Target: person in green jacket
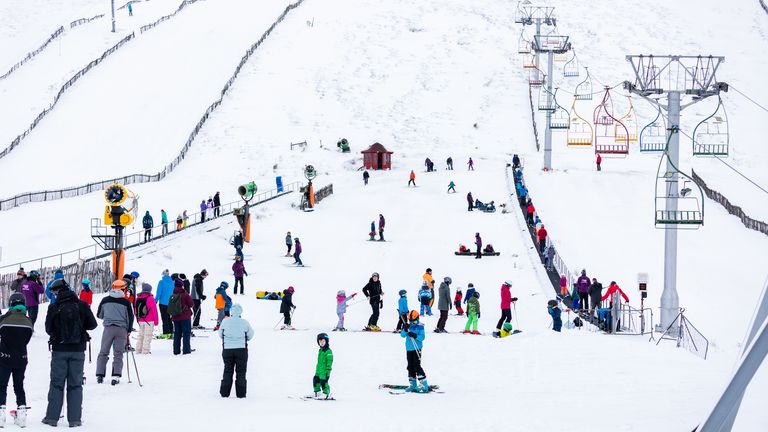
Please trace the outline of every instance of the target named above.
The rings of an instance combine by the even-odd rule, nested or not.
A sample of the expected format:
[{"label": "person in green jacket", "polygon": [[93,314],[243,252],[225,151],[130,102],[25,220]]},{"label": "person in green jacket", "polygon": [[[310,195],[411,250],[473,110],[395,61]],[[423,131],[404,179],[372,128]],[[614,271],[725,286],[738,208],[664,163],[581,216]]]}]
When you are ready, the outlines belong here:
[{"label": "person in green jacket", "polygon": [[[333,361],[333,353],[329,345],[329,336],[325,333],[321,333],[317,335],[317,342],[319,347],[318,356],[315,374],[313,378],[313,382],[314,398],[332,399],[330,392],[329,380]],[[324,397],[319,396],[321,389]]]},{"label": "person in green jacket", "polygon": [[[475,291],[472,297],[467,304],[467,313],[468,319],[463,333],[469,334],[470,333],[478,335],[481,333],[477,330],[478,326],[478,320],[480,317],[480,313],[479,292]],[[470,327],[474,328],[470,331]]]}]

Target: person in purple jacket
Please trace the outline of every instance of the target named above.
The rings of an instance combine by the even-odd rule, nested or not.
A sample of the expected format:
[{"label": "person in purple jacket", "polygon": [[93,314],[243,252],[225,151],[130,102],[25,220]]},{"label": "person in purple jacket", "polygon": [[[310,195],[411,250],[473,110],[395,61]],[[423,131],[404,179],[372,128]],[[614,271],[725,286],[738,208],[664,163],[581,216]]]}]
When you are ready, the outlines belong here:
[{"label": "person in purple jacket", "polygon": [[384,241],[383,233],[384,231],[385,223],[385,219],[381,213],[379,216],[378,228],[379,236],[379,241]]},{"label": "person in purple jacket", "polygon": [[235,279],[234,292],[235,296],[237,293],[238,283],[240,287],[240,293],[244,295],[243,275],[247,276],[248,274],[244,267],[241,257],[238,255],[232,267]]},{"label": "person in purple jacket", "polygon": [[576,286],[577,284],[577,289],[580,299],[580,308],[585,310],[589,308],[589,288],[591,284],[591,280],[586,274],[586,270],[583,269],[581,272],[581,276],[577,279]]},{"label": "person in purple jacket", "polygon": [[206,216],[207,204],[205,200],[203,199],[201,202],[200,206],[201,222],[205,222]]},{"label": "person in purple jacket", "polygon": [[475,242],[477,250],[476,251],[476,259],[481,259],[482,257],[482,240],[480,236],[479,232],[477,232],[475,238]]},{"label": "person in purple jacket", "polygon": [[25,281],[21,283],[20,290],[23,295],[24,294],[27,313],[34,327],[38,314],[39,297],[43,294],[45,290],[39,282],[39,272],[32,270]]},{"label": "person in purple jacket", "polygon": [[295,259],[294,265],[295,264],[302,267],[305,266],[301,260],[300,255],[302,251],[302,247],[300,241],[298,237],[294,238],[294,240],[295,245],[294,248],[294,252],[293,256]]}]

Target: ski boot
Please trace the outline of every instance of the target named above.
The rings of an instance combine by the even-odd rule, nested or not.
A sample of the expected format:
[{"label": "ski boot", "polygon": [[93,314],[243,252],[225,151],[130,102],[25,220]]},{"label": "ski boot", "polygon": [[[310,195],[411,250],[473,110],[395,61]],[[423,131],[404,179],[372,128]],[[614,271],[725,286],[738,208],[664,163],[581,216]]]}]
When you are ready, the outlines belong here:
[{"label": "ski boot", "polygon": [[6,407],[7,406],[4,405],[0,406],[0,428],[4,428],[5,427],[6,419]]},{"label": "ski boot", "polygon": [[111,385],[114,386],[120,383],[120,377],[113,377],[111,381]]},{"label": "ski boot", "polygon": [[[18,426],[22,428],[26,427],[27,415],[27,408],[25,405],[17,406],[17,409],[14,414],[14,423]],[[3,415],[3,423],[4,421],[4,413]]]},{"label": "ski boot", "polygon": [[97,382],[98,384],[102,384],[104,381],[104,376],[100,375],[97,375]]},{"label": "ski boot", "polygon": [[422,386],[423,387],[419,388],[419,391],[424,392],[430,392],[431,390],[426,378],[422,378],[420,382]]},{"label": "ski boot", "polygon": [[404,391],[409,392],[418,392],[419,390],[416,379],[409,378],[409,380],[410,386]]},{"label": "ski boot", "polygon": [[473,333],[469,330],[465,330],[461,332],[464,334],[469,334]]},{"label": "ski boot", "polygon": [[477,330],[475,330],[471,332],[473,333],[471,334],[476,335],[480,335],[481,333]]}]

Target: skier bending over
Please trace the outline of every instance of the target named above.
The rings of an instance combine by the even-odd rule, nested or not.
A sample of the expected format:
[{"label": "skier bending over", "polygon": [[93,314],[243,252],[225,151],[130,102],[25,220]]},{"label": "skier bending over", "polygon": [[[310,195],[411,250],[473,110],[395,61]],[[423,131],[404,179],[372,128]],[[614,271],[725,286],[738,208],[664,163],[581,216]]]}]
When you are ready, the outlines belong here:
[{"label": "skier bending over", "polygon": [[[400,331],[401,337],[405,338],[407,359],[407,367],[410,386],[405,391],[412,392],[429,392],[430,388],[426,379],[426,375],[421,365],[422,350],[425,333],[423,325],[419,323],[419,313],[413,309],[408,315],[409,322],[407,328]],[[417,380],[421,382],[421,388],[417,384]]]}]

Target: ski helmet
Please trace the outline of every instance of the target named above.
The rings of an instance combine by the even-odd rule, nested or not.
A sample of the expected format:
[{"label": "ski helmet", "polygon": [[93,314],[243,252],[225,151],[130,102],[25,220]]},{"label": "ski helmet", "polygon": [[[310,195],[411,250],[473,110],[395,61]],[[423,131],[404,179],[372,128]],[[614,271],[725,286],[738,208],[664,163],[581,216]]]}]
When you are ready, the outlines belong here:
[{"label": "ski helmet", "polygon": [[411,310],[408,314],[408,318],[410,322],[413,322],[418,321],[419,317],[419,312],[415,310]]},{"label": "ski helmet", "polygon": [[432,271],[432,269],[431,268],[427,268],[426,271],[427,273],[431,273]]},{"label": "ski helmet", "polygon": [[134,271],[130,273],[131,277],[135,279],[139,278],[140,276],[140,274],[138,272]]},{"label": "ski helmet", "polygon": [[342,297],[346,297],[346,295],[345,290],[340,290],[337,292],[337,296]]},{"label": "ski helmet", "polygon": [[222,281],[220,285],[220,288],[227,289],[229,285],[228,284],[226,281]]},{"label": "ski helmet", "polygon": [[68,289],[69,289],[69,286],[65,280],[62,279],[58,279],[53,281],[51,285],[50,290],[52,292],[57,292],[61,290]]},{"label": "ski helmet", "polygon": [[468,288],[472,288],[474,287],[473,283],[469,283],[468,286]]},{"label": "ski helmet", "polygon": [[558,303],[556,300],[549,300],[548,303],[548,307],[556,307]]},{"label": "ski helmet", "polygon": [[446,277],[445,276],[444,281],[446,284],[450,284],[452,283],[452,279],[450,277]]},{"label": "ski helmet", "polygon": [[510,331],[512,331],[512,326],[510,322],[505,322],[503,325],[503,329],[509,332]]},{"label": "ski helmet", "polygon": [[39,276],[39,272],[36,270],[32,270],[29,274],[29,278],[34,279],[38,278]]},{"label": "ski helmet", "polygon": [[407,293],[407,291],[403,289],[398,292],[399,296],[401,296],[401,297],[406,295]]},{"label": "ski helmet", "polygon": [[317,336],[317,342],[319,346],[319,341],[324,339],[326,343],[325,346],[326,348],[329,347],[329,337],[327,333],[319,333]]},{"label": "ski helmet", "polygon": [[372,274],[372,277],[379,277],[379,273],[375,272]]},{"label": "ski helmet", "polygon": [[25,296],[23,294],[16,292],[18,293],[13,293],[9,298],[8,303],[9,301],[9,306],[11,307],[19,305],[26,306],[25,300]]},{"label": "ski helmet", "polygon": [[475,299],[476,298],[479,299],[480,297],[480,293],[477,291],[475,291],[473,295]]},{"label": "ski helmet", "polygon": [[115,290],[123,290],[127,287],[127,283],[123,280],[122,279],[118,279],[112,283],[112,289]]}]

